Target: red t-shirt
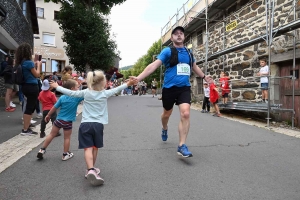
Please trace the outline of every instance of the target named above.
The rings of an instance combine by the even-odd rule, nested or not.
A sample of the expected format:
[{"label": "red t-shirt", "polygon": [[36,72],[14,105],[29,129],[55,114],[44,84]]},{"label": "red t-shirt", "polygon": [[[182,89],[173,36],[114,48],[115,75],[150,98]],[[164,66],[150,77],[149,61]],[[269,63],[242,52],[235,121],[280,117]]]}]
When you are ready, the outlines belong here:
[{"label": "red t-shirt", "polygon": [[42,105],[42,109],[43,111],[47,110],[51,110],[51,109],[54,105],[56,103],[57,99],[54,93],[49,90],[44,90],[39,93],[38,99],[41,103]]},{"label": "red t-shirt", "polygon": [[209,87],[210,87],[210,100],[213,104],[214,103],[218,100],[219,96],[218,92],[215,90],[216,87],[214,83],[211,83]]},{"label": "red t-shirt", "polygon": [[229,77],[223,77],[219,79],[220,85],[220,86],[222,89],[222,95],[226,94],[224,93],[228,93],[230,92],[229,83]]}]

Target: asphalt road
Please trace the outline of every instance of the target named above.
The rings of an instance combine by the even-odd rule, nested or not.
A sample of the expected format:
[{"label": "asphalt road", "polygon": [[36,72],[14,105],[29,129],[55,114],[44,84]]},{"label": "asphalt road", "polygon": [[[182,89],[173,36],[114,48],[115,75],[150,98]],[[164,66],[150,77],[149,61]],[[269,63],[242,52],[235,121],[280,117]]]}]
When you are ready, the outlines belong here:
[{"label": "asphalt road", "polygon": [[218,118],[191,109],[191,126],[187,144],[194,157],[186,159],[177,156],[178,134],[177,130],[179,119],[179,113],[176,106],[169,122],[169,138],[167,142],[162,142],[160,137],[161,131],[160,117],[162,109],[161,101],[148,96],[131,96],[113,97],[108,100],[109,124],[105,125],[104,136],[104,148],[100,149],[96,166],[101,168],[101,175],[105,181],[104,185],[99,187],[93,187],[84,179],[85,165],[83,154],[83,150],[78,150],[77,133],[81,118],[81,114],[74,124],[71,145],[71,151],[76,155],[68,161],[61,161],[63,137],[55,138],[48,148],[44,160],[38,162],[36,155],[40,146],[34,149],[0,174],[0,200],[14,200],[67,199],[74,200],[103,199],[107,200],[174,199],[245,200],[253,199],[270,200],[300,200],[300,160],[299,156],[300,148],[300,140],[298,139],[256,127],[243,124],[223,118]]},{"label": "asphalt road", "polygon": [[[19,105],[19,101],[17,97],[13,99],[13,100],[16,105],[16,110],[13,112],[5,112],[5,103],[4,98],[0,98],[0,122],[1,126],[0,137],[0,144],[4,142],[21,133],[23,127],[22,120],[23,115],[22,112],[21,105]],[[36,110],[32,117],[33,117],[34,122],[35,120],[36,122],[34,125],[40,124],[41,119],[39,119],[35,118],[37,113],[36,114]],[[42,108],[41,105],[40,108]]]}]

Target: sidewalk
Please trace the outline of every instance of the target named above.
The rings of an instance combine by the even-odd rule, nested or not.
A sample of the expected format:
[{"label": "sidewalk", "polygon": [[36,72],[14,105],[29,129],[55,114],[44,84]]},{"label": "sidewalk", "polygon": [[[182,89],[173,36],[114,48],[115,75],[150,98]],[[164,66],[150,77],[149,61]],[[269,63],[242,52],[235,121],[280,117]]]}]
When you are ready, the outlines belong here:
[{"label": "sidewalk", "polygon": [[[248,117],[247,116],[243,117],[232,114],[228,114],[228,112],[224,113],[223,114],[221,110],[222,117],[230,120],[239,122],[245,124],[246,124],[273,131],[279,133],[294,137],[299,138],[300,138],[300,132],[299,128],[295,128],[293,129],[290,127],[286,128],[284,127],[278,126],[279,122],[277,122],[271,121],[269,126],[268,128],[267,123],[262,122]],[[197,110],[200,111],[202,110],[202,105],[201,105],[197,103],[196,104],[192,104],[191,109]]]},{"label": "sidewalk", "polygon": [[[23,126],[21,121],[22,115],[21,107],[18,103],[15,112],[4,112],[5,106],[4,100],[2,97],[0,100],[0,117],[2,133],[0,147],[0,173],[10,166],[29,152],[43,142],[45,138],[40,138],[39,135],[35,136],[21,136],[20,132]],[[40,119],[33,119],[36,121],[34,130],[39,133],[40,131]],[[50,133],[52,124],[48,122],[45,132],[47,136]],[[82,112],[82,106],[81,103],[78,107],[77,115]],[[15,98],[13,102],[17,103],[19,101]],[[33,117],[36,116],[34,112]]]}]

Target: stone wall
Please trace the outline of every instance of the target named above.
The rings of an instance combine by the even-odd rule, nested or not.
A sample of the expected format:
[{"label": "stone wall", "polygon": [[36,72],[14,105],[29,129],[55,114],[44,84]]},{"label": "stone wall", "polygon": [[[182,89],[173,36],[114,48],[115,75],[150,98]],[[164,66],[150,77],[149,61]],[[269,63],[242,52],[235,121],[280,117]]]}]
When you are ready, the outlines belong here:
[{"label": "stone wall", "polygon": [[7,12],[7,17],[5,20],[1,25],[4,29],[18,44],[23,44],[21,43],[26,42],[33,46],[33,32],[31,26],[31,20],[30,16],[29,7],[27,3],[27,14],[26,18],[23,14],[22,7],[23,6],[18,4],[16,0],[0,0],[0,3],[4,8]]},{"label": "stone wall", "polygon": [[[16,0],[0,0],[0,3],[4,8],[7,12],[7,17],[3,23],[1,25],[6,32],[11,36],[13,40],[20,45],[21,44],[25,42],[30,44],[33,48],[33,31],[31,25],[31,18],[28,3],[27,6],[27,11],[26,18],[24,15],[22,10],[22,6],[21,4],[19,5]],[[3,77],[0,77],[0,97],[4,97],[6,92],[6,90],[4,86],[4,82]],[[4,61],[4,56],[0,56],[0,62]]]},{"label": "stone wall", "polygon": [[[234,101],[249,101],[258,102],[261,98],[261,92],[258,88],[260,84],[260,80],[259,77],[255,77],[256,73],[259,72],[259,57],[266,57],[269,55],[267,42],[263,42],[219,57],[219,58],[208,62],[207,73],[211,75],[217,82],[219,77],[220,71],[224,70],[224,71],[229,73],[231,81],[232,92],[229,98]],[[230,47],[235,46],[255,38],[262,36],[266,34],[266,16],[265,1],[254,1],[232,14],[226,18],[226,23],[222,22],[213,25],[209,27],[209,42],[208,57],[217,52]],[[293,12],[290,13],[292,6],[292,0],[277,0],[276,2],[274,16],[274,28],[277,28],[290,22],[293,21]],[[293,36],[281,35],[281,36],[274,38],[271,48],[273,54],[279,54],[293,49]],[[197,61],[205,59],[205,44],[197,46],[197,38],[195,34],[192,40],[193,44],[193,51]],[[236,28],[228,32],[225,31],[225,24],[228,24],[235,20],[236,20],[238,24]],[[278,76],[278,68],[275,64],[271,66],[271,76]],[[297,43],[295,48],[300,49],[300,29],[298,29],[296,33]],[[300,2],[298,2],[296,9],[296,19],[300,19]],[[275,90],[271,88],[271,99],[278,101],[275,94]],[[197,87],[193,83],[194,99],[201,95],[197,95]],[[204,72],[205,71],[204,64],[200,65]],[[195,79],[191,80],[194,83]]]}]

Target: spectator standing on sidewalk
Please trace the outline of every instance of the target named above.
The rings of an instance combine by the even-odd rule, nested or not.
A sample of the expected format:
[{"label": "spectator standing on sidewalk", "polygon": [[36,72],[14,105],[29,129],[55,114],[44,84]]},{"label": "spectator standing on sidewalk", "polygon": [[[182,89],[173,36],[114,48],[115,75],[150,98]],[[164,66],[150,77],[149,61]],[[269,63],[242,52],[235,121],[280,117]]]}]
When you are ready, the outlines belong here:
[{"label": "spectator standing on sidewalk", "polygon": [[5,111],[7,112],[11,112],[15,111],[15,108],[16,106],[12,101],[13,96],[18,92],[18,85],[14,84],[13,78],[13,74],[15,70],[14,66],[14,62],[12,58],[10,57],[9,56],[6,67],[2,73],[4,77],[4,81],[6,90],[5,100],[6,106]]},{"label": "spectator standing on sidewalk", "polygon": [[157,82],[155,78],[154,78],[152,82],[151,83],[151,88],[153,97],[154,99],[154,94],[156,97],[157,93],[156,92],[158,83]]},{"label": "spectator standing on sidewalk", "polygon": [[67,80],[72,79],[73,79],[72,74],[72,67],[68,66],[67,66],[63,69],[62,74],[62,83],[64,84]]},{"label": "spectator standing on sidewalk", "polygon": [[209,113],[210,111],[210,100],[209,102],[210,94],[210,88],[208,86],[207,82],[204,82],[203,86],[204,94],[204,98],[202,107],[202,111],[200,112],[205,113]]},{"label": "spectator standing on sidewalk", "polygon": [[[43,114],[41,113],[40,104],[39,100],[37,99],[36,114],[36,118],[38,119],[43,118]],[[42,84],[41,79],[39,78],[37,78],[38,86],[39,90],[39,94],[42,90],[41,91]]]},{"label": "spectator standing on sidewalk", "polygon": [[38,60],[38,55],[35,55],[34,60],[34,61],[30,60],[32,59],[32,50],[31,46],[27,43],[23,43],[17,48],[16,53],[16,65],[20,65],[21,63],[24,80],[24,82],[22,85],[22,91],[24,95],[27,99],[27,102],[23,116],[24,124],[23,123],[23,128],[21,132],[21,135],[37,135],[38,133],[33,131],[29,128],[32,116],[33,113],[36,108],[37,100],[39,93],[39,91],[37,79],[40,75],[42,62]]},{"label": "spectator standing on sidewalk", "polygon": [[211,78],[208,83],[209,83],[210,95],[210,101],[213,105],[215,110],[215,114],[213,114],[213,116],[220,117],[221,117],[220,111],[219,109],[218,102],[219,96],[218,89],[214,83],[214,82]]},{"label": "spectator standing on sidewalk", "polygon": [[5,60],[1,62],[0,76],[3,76],[3,73],[8,64],[8,62],[9,56],[7,55],[5,55]]},{"label": "spectator standing on sidewalk", "polygon": [[256,74],[261,77],[260,80],[262,92],[262,101],[266,103],[268,103],[268,77],[267,77],[269,74],[269,65],[268,67],[266,58],[262,58],[258,61],[260,62],[260,67],[261,65],[260,72]]},{"label": "spectator standing on sidewalk", "polygon": [[182,156],[186,158],[193,156],[186,145],[186,141],[190,125],[190,116],[191,94],[190,75],[192,70],[200,77],[208,81],[211,77],[206,77],[202,70],[197,66],[195,61],[188,49],[184,47],[184,27],[179,26],[172,30],[171,35],[171,40],[175,49],[177,53],[177,58],[175,62],[170,63],[172,52],[170,47],[164,48],[161,53],[157,56],[157,60],[147,66],[141,74],[136,77],[137,82],[142,80],[154,72],[157,68],[163,64],[166,66],[166,70],[164,74],[164,81],[162,94],[163,112],[161,116],[162,128],[162,132],[161,136],[163,141],[166,141],[168,137],[168,122],[170,117],[172,113],[174,104],[178,105],[180,114],[180,120],[178,128],[179,134],[179,144],[177,150],[177,154]]},{"label": "spectator standing on sidewalk", "polygon": [[[64,136],[64,150],[62,158],[63,161],[67,160],[73,157],[74,153],[70,152],[70,139],[72,132],[72,123],[76,120],[76,116],[77,108],[79,104],[84,98],[79,98],[62,95],[56,103],[51,109],[45,117],[45,121],[48,123],[51,117],[56,111],[56,110],[60,108],[60,110],[56,119],[53,124],[50,134],[46,138],[42,146],[37,155],[37,158],[42,159],[44,154],[46,153],[46,149],[49,145],[53,139],[58,134],[60,129],[63,128]],[[79,85],[75,80],[69,79],[64,83],[63,87],[67,88],[67,89],[76,91],[79,89]],[[54,83],[58,85],[55,81]]]},{"label": "spectator standing on sidewalk", "polygon": [[220,81],[220,86],[222,90],[222,100],[223,104],[227,104],[228,100],[228,96],[230,91],[229,86],[229,77],[226,75],[229,73],[222,71],[221,70],[220,76],[219,83]]},{"label": "spectator standing on sidewalk", "polygon": [[52,80],[55,82],[59,81],[58,80],[57,72],[55,71],[54,71],[52,76]]},{"label": "spectator standing on sidewalk", "polygon": [[107,124],[108,122],[107,99],[113,95],[116,94],[134,83],[134,81],[132,78],[128,83],[109,90],[105,90],[106,80],[105,76],[103,71],[96,71],[92,72],[88,72],[87,79],[88,89],[79,91],[74,91],[68,90],[58,86],[55,82],[50,85],[60,92],[64,94],[76,97],[80,97],[84,98],[82,117],[82,120],[79,129],[78,137],[79,143],[79,148],[84,150],[85,161],[87,168],[85,176],[92,185],[100,185],[104,183],[104,180],[99,176],[100,172],[100,169],[95,167],[98,152],[98,148],[103,148],[103,136],[104,124]]}]

